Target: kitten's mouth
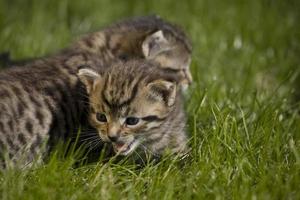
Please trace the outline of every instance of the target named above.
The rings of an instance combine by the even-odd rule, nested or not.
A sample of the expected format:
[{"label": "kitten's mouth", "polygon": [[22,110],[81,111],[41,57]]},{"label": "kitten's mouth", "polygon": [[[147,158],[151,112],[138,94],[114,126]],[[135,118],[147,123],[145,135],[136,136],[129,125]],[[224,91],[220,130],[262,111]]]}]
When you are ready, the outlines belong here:
[{"label": "kitten's mouth", "polygon": [[128,143],[120,142],[113,142],[112,144],[115,152],[119,155],[123,155],[125,156],[131,153],[135,150],[139,143],[137,140],[134,140]]}]

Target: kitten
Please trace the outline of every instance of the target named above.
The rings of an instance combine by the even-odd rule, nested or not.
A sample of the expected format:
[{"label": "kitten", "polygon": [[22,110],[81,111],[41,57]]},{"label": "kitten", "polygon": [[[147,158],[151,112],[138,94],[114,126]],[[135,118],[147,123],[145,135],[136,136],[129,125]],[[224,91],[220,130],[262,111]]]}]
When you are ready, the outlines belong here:
[{"label": "kitten", "polygon": [[87,92],[89,96],[90,111],[89,118],[90,124],[98,130],[99,135],[103,141],[111,143],[116,153],[124,156],[132,154],[134,152],[149,152],[154,155],[160,155],[167,151],[178,154],[183,153],[187,150],[186,146],[187,140],[185,129],[185,116],[181,94],[178,90],[178,74],[161,69],[157,64],[143,60],[132,60],[125,63],[117,63],[110,67],[103,73],[97,73],[96,71],[86,68],[80,69],[78,75],[80,79],[86,87]]},{"label": "kitten", "polygon": [[[30,163],[38,154],[43,153],[42,144],[47,142],[46,146],[48,149],[55,145],[59,140],[63,141],[74,136],[71,134],[77,132],[80,124],[84,124],[86,99],[83,88],[78,80],[77,73],[79,67],[76,63],[80,62],[89,63],[89,65],[99,69],[101,68],[101,63],[96,56],[82,53],[77,55],[69,56],[64,55],[38,60],[28,64],[24,67],[17,67],[5,69],[0,72],[0,149],[1,156],[9,157],[13,162],[20,161],[22,165]],[[2,158],[1,163],[6,159]]]},{"label": "kitten", "polygon": [[[76,41],[68,48],[62,51],[58,54],[82,52],[88,52],[98,55],[103,61],[105,63],[109,60],[117,60],[115,59],[125,60],[138,58],[142,58],[153,61],[158,62],[160,66],[166,68],[179,74],[181,84],[185,89],[192,82],[192,78],[189,67],[191,60],[191,45],[189,40],[183,31],[178,27],[164,20],[157,16],[146,16],[125,20],[110,26],[98,32],[87,34],[77,41]],[[19,65],[32,61],[31,59],[20,61],[11,61],[8,53],[3,53],[1,59],[4,64]]]},{"label": "kitten", "polygon": [[161,19],[159,16],[147,16],[126,20],[115,24],[99,32],[92,33],[87,35],[72,45],[70,49],[78,49],[99,54],[104,48],[110,52],[114,56],[123,60],[127,60],[131,58],[144,58],[148,60],[154,61],[159,63],[161,67],[176,71],[181,76],[180,80],[183,85],[189,85],[192,81],[192,77],[189,68],[191,60],[191,45],[189,40],[183,31],[179,27]]}]

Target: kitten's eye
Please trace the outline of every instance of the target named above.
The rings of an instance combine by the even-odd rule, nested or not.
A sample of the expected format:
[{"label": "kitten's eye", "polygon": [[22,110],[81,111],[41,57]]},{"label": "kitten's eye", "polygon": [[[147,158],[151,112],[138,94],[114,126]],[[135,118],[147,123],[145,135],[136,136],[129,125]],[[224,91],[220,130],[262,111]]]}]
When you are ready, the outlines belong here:
[{"label": "kitten's eye", "polygon": [[128,125],[135,125],[139,122],[139,118],[133,117],[129,117],[125,119],[127,120],[124,122]]},{"label": "kitten's eye", "polygon": [[129,56],[126,54],[121,54],[119,57],[121,60],[126,61],[128,60]]},{"label": "kitten's eye", "polygon": [[96,115],[96,119],[101,122],[107,122],[107,118],[106,118],[105,114],[101,113],[97,113]]}]

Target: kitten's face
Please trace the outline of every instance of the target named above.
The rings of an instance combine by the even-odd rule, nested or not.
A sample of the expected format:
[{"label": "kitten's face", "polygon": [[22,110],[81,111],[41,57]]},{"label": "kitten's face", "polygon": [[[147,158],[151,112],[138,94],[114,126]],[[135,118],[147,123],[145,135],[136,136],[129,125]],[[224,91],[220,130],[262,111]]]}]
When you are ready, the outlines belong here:
[{"label": "kitten's face", "polygon": [[[111,142],[116,153],[120,155],[127,155],[131,153],[138,147],[146,148],[147,141],[155,139],[152,134],[155,129],[158,128],[167,117],[174,104],[176,92],[176,86],[171,82],[160,79],[149,82],[143,77],[142,72],[136,73],[133,71],[131,73],[126,73],[123,68],[119,68],[101,76],[95,73],[92,82],[88,83],[84,79],[92,73],[90,70],[80,71],[79,75],[87,87],[90,99],[90,122],[98,131],[99,135],[104,142]],[[121,70],[121,72],[114,73],[117,70]]]}]

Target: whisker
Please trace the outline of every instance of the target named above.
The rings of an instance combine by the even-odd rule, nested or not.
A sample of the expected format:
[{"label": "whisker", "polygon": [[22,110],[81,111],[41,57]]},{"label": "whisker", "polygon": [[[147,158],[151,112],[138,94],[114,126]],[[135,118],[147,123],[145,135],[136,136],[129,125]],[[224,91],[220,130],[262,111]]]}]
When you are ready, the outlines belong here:
[{"label": "whisker", "polygon": [[144,149],[145,150],[149,153],[154,156],[155,156],[159,155],[155,153],[146,146],[144,144],[140,144]]},{"label": "whisker", "polygon": [[93,150],[98,147],[101,141],[102,140],[97,140],[93,147],[91,147],[91,150]]},{"label": "whisker", "polygon": [[91,133],[93,132],[89,133],[86,133],[82,134],[82,133],[78,135],[73,135],[72,138],[84,138],[94,136],[98,136],[98,134],[96,133]]},{"label": "whisker", "polygon": [[91,140],[93,141],[90,141],[83,144],[89,148],[92,147],[90,146],[94,144],[96,140]]},{"label": "whisker", "polygon": [[98,135],[98,133],[94,131],[87,131],[85,132],[81,132],[80,135],[85,135],[83,136],[90,135]]},{"label": "whisker", "polygon": [[82,142],[92,140],[98,139],[100,137],[96,136],[92,136],[94,137],[90,137],[80,140]]},{"label": "whisker", "polygon": [[101,140],[96,140],[92,141],[86,144],[87,148],[91,151],[98,147],[101,143]]},{"label": "whisker", "polygon": [[145,162],[143,158],[139,153],[139,152],[135,150],[134,152],[139,158],[143,163],[144,166],[145,164]]}]

